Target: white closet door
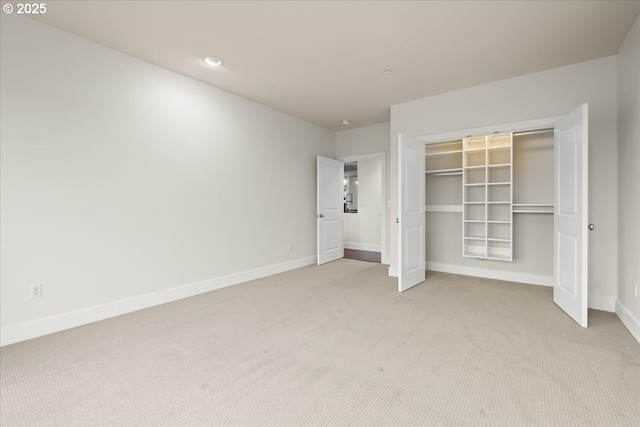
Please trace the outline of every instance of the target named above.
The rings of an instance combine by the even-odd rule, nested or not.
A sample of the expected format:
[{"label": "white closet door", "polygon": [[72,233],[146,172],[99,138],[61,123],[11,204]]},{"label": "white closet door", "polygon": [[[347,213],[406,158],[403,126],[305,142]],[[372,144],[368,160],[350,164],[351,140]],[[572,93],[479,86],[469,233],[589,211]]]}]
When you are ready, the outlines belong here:
[{"label": "white closet door", "polygon": [[343,225],[344,221],[343,193],[344,163],[340,161],[318,156],[317,163],[317,266],[344,257]]},{"label": "white closet door", "polygon": [[399,139],[399,261],[399,270],[398,291],[402,292],[424,281],[425,277],[425,143],[409,136],[400,134]]},{"label": "white closet door", "polygon": [[556,179],[555,200],[554,237],[555,252],[553,301],[583,327],[587,327],[588,281],[587,269],[588,265],[588,105],[583,104],[558,122],[555,127],[555,173]]}]

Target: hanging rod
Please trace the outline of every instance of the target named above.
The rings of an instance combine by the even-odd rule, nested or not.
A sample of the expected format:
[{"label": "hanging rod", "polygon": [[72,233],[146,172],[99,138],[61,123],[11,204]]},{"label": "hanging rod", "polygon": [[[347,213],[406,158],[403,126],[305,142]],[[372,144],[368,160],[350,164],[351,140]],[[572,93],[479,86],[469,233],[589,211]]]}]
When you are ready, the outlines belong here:
[{"label": "hanging rod", "polygon": [[513,135],[515,136],[528,135],[533,134],[547,132],[552,131],[555,129],[553,128],[545,128],[547,129],[543,129],[530,131],[514,132]]}]

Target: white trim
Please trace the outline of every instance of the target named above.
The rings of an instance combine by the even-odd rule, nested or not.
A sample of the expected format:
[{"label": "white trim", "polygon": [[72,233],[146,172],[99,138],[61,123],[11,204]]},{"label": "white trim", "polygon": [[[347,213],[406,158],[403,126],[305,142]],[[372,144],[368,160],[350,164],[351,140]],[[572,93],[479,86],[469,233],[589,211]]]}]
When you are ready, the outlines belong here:
[{"label": "white trim", "polygon": [[360,243],[355,243],[345,242],[344,244],[344,248],[347,249],[360,250],[364,251],[381,252],[381,245],[366,244]]},{"label": "white trim", "polygon": [[430,144],[447,141],[461,139],[470,136],[479,136],[492,134],[495,132],[501,133],[538,130],[554,127],[558,119],[565,116],[555,116],[545,118],[530,120],[501,124],[492,125],[469,129],[452,131],[418,137],[418,139],[425,141],[426,144]]},{"label": "white trim", "polygon": [[206,280],[152,293],[77,310],[6,327],[0,328],[0,346],[7,345],[46,335],[143,309],[193,296],[256,279],[315,264],[316,256],[312,256],[282,263]]},{"label": "white trim", "polygon": [[616,300],[615,303],[615,312],[618,316],[622,322],[627,328],[635,339],[640,345],[640,321],[624,306],[620,302]]},{"label": "white trim", "polygon": [[425,265],[427,270],[470,276],[501,280],[519,283],[553,287],[554,276],[548,276],[524,273],[513,272],[497,270],[486,269],[448,264],[432,262],[427,261]]},{"label": "white trim", "polygon": [[397,268],[396,266],[389,266],[388,271],[388,276],[393,277],[398,277],[398,273]]},{"label": "white trim", "polygon": [[598,310],[610,312],[615,312],[616,302],[615,298],[592,295],[588,295],[588,308]]},{"label": "white trim", "polygon": [[337,159],[343,161],[344,163],[362,160],[378,158],[381,159],[381,199],[380,197],[381,203],[381,244],[379,250],[376,251],[381,253],[381,261],[384,265],[388,263],[387,242],[388,212],[387,214],[388,207],[386,201],[386,152],[373,153],[341,157]]}]

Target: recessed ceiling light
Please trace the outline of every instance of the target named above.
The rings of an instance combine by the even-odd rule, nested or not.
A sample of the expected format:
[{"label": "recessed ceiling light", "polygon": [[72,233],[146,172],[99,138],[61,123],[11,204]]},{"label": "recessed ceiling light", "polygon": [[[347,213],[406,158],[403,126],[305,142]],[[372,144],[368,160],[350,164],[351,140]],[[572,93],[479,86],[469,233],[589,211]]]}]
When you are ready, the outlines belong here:
[{"label": "recessed ceiling light", "polygon": [[392,70],[388,69],[386,70],[384,70],[383,73],[384,75],[388,75],[392,74]]},{"label": "recessed ceiling light", "polygon": [[343,120],[342,123],[342,125],[346,126],[350,125],[351,122],[348,120]]},{"label": "recessed ceiling light", "polygon": [[217,57],[207,57],[203,59],[204,63],[212,67],[220,67],[222,64],[223,63],[221,59]]}]

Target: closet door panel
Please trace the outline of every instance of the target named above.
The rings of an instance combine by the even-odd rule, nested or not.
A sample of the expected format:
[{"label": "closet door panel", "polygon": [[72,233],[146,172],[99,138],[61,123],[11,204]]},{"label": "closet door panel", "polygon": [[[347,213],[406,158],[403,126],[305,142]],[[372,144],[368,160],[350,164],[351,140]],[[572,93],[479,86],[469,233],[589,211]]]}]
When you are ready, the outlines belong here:
[{"label": "closet door panel", "polygon": [[555,172],[556,182],[555,197],[554,234],[555,257],[554,268],[554,302],[583,327],[587,327],[588,279],[587,269],[588,255],[588,178],[587,174],[588,156],[588,105],[584,104],[565,117],[555,127]]},{"label": "closet door panel", "polygon": [[399,134],[399,212],[398,223],[400,228],[399,233],[399,267],[398,290],[402,292],[424,281],[425,277],[425,181],[424,177],[425,169],[425,146],[423,142],[407,135]]}]

